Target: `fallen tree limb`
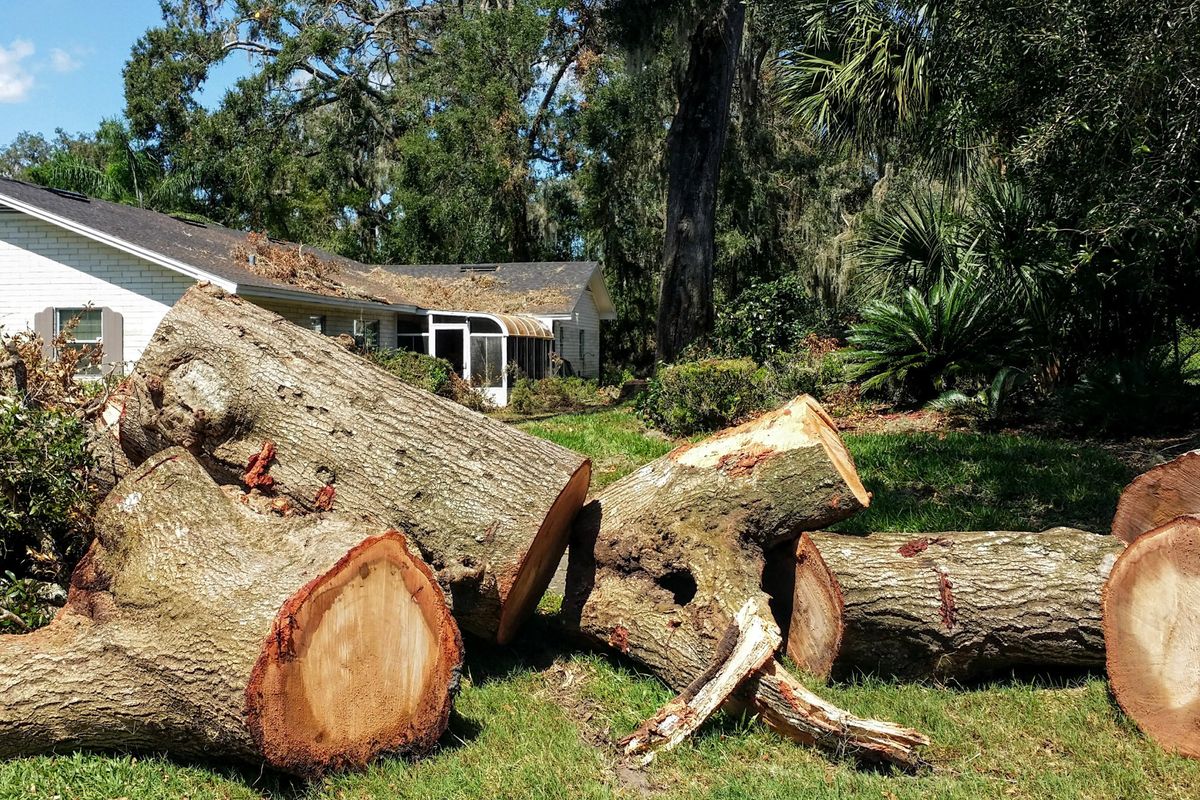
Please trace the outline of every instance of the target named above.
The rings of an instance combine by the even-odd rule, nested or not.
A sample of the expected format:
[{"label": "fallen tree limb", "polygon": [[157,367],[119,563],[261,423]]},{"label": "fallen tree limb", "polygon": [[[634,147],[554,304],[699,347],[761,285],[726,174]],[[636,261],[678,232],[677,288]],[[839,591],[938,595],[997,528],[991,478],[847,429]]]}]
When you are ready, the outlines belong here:
[{"label": "fallen tree limb", "polygon": [[1181,516],[1136,538],[1116,561],[1103,592],[1103,623],[1111,691],[1122,709],[1135,721],[1141,730],[1168,751],[1200,759],[1200,622],[1196,619],[1200,602],[1200,515]]},{"label": "fallen tree limb", "polygon": [[1111,529],[1112,534],[1126,543],[1131,543],[1142,534],[1159,527],[1181,515],[1200,513],[1200,451],[1190,451],[1171,461],[1156,466],[1135,478],[1123,491],[1118,503]]},{"label": "fallen tree limb", "polygon": [[294,325],[270,312],[205,284],[188,291],[166,315],[128,380],[119,434],[123,449],[138,462],[173,444],[188,448],[222,483],[255,482],[258,472],[250,468],[268,441],[275,450],[258,468],[269,470],[270,484],[258,487],[303,512],[327,508],[405,530],[425,558],[446,580],[456,618],[467,630],[506,642],[537,604],[564,553],[572,521],[586,496],[591,466],[585,457],[405,384],[322,335]]},{"label": "fallen tree limb", "polygon": [[743,681],[770,661],[781,642],[778,627],[769,622],[751,599],[739,611],[719,646],[717,662],[633,733],[620,742],[626,755],[651,754],[657,749],[668,750],[680,743],[696,730],[725,703]]},{"label": "fallen tree limb", "polygon": [[[807,531],[834,523],[864,506],[870,498],[859,481],[851,459],[827,414],[810,398],[804,396],[777,411],[693,445],[683,446],[604,489],[579,515],[570,551],[564,617],[588,641],[610,647],[640,662],[672,688],[682,692],[715,665],[723,664],[721,640],[747,602],[762,616],[769,614],[769,599],[761,587],[766,551]],[[748,702],[783,731],[833,749],[910,766],[919,762],[918,748],[926,740],[914,731],[884,725],[894,737],[888,742],[844,722],[851,716],[814,703],[790,703],[791,686],[782,667],[771,661],[746,682],[756,684]]]},{"label": "fallen tree limb", "polygon": [[[786,568],[768,573],[768,587],[775,597],[790,657],[819,675],[829,672],[813,659],[813,648],[797,646],[809,639],[834,647],[823,655],[839,675],[860,671],[907,678],[970,681],[1020,668],[1097,668],[1105,662],[1100,606],[1101,587],[1123,546],[1110,537],[1066,528],[1056,528],[1041,532],[957,532],[930,534],[876,533],[864,537],[825,533],[813,533],[812,540],[837,582],[844,605],[844,630],[839,643],[828,633],[830,613],[816,613],[810,600],[789,608],[787,600],[804,586],[822,585],[806,551],[789,544],[777,561]],[[786,580],[796,575],[794,589]]]},{"label": "fallen tree limb", "polygon": [[380,752],[422,753],[434,746],[447,723],[462,656],[461,640],[433,575],[400,535],[347,520],[262,516],[221,490],[187,452],[175,448],[159,454],[127,476],[97,512],[98,539],[75,570],[66,605],[49,626],[27,634],[0,637],[0,757],[66,748],[130,749],[265,762],[281,770],[309,776],[330,769],[361,766]]}]

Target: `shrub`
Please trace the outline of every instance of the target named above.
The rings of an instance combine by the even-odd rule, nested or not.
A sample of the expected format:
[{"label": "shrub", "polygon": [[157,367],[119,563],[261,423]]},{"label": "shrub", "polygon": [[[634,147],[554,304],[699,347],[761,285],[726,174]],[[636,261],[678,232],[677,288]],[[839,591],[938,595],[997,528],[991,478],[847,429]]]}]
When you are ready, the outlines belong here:
[{"label": "shrub", "polygon": [[650,380],[646,391],[639,399],[639,409],[648,422],[673,435],[684,435],[713,430],[733,424],[773,405],[769,371],[748,359],[708,359],[661,367],[655,377]]},{"label": "shrub", "polygon": [[982,282],[963,275],[948,284],[937,282],[926,293],[909,286],[899,303],[874,301],[863,307],[863,321],[852,329],[848,341],[852,347],[853,377],[863,379],[863,389],[890,387],[898,397],[924,403],[955,387],[961,381],[979,378],[1004,365],[1014,366],[1024,348],[1025,326],[1006,311],[1001,298],[982,287]]},{"label": "shrub", "polygon": [[20,633],[48,624],[65,598],[65,592],[58,586],[28,578],[19,578],[11,571],[5,571],[0,577],[0,633]]},{"label": "shrub", "polygon": [[455,395],[452,378],[454,371],[450,362],[421,353],[401,350],[378,350],[367,353],[367,358],[404,382],[443,397],[454,399]]},{"label": "shrub", "polygon": [[713,340],[716,351],[736,357],[762,361],[775,354],[796,349],[804,338],[819,324],[818,306],[802,284],[798,276],[789,275],[772,282],[753,285],[742,291],[734,301],[721,305],[715,325]]},{"label": "shrub", "polygon": [[553,376],[534,381],[527,378],[516,378],[509,395],[509,408],[517,413],[528,414],[579,410],[608,404],[612,399],[612,393],[603,389],[594,381],[576,377]]},{"label": "shrub", "polygon": [[802,348],[795,352],[778,353],[765,364],[770,369],[771,389],[779,402],[784,402],[802,394],[808,394],[822,400],[831,393],[844,386],[847,380],[843,351],[838,349],[838,340],[810,334],[802,341]]},{"label": "shrub", "polygon": [[23,406],[7,398],[0,398],[0,567],[34,575],[64,579],[86,543],[90,503],[86,488],[87,470],[91,463],[83,424],[66,411]]},{"label": "shrub", "polygon": [[998,371],[993,379],[973,394],[955,389],[944,393],[928,405],[930,409],[944,413],[953,420],[983,429],[997,428],[1006,420],[1010,413],[1016,393],[1023,383],[1024,375],[1020,370],[1006,367]]}]

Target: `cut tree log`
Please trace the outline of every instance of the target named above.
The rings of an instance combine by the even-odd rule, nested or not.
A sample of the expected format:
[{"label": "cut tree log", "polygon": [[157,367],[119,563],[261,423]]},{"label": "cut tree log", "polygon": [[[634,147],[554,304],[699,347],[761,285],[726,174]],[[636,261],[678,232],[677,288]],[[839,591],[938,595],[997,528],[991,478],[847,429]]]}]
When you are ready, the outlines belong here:
[{"label": "cut tree log", "polygon": [[[726,678],[744,672],[750,662],[732,658],[740,650],[728,644],[727,632],[747,629],[736,617],[748,603],[773,636],[779,636],[762,583],[766,550],[810,530],[834,523],[866,505],[870,500],[830,419],[812,398],[801,397],[779,410],[695,444],[685,445],[607,487],[580,513],[569,553],[564,619],[589,642],[610,647],[643,664],[668,685],[690,699],[728,688]],[[861,720],[820,702],[810,702],[803,690],[772,657],[745,680],[741,688],[751,687],[745,701],[788,735],[834,749],[911,766],[921,763],[918,749],[926,740],[918,733],[898,726]],[[734,695],[724,705],[738,708],[744,699]]]},{"label": "cut tree log", "polygon": [[350,519],[263,516],[218,487],[186,450],[167,449],[129,474],[97,511],[98,538],[73,575],[67,604],[48,627],[26,634],[0,637],[0,757],[70,748],[166,751],[181,755],[245,760],[308,776],[332,769],[359,767],[381,752],[422,754],[434,746],[447,724],[462,658],[461,637],[432,573],[397,532],[368,528]]},{"label": "cut tree log", "polygon": [[1136,478],[1123,490],[1114,517],[1111,530],[1112,534],[1126,543],[1130,543],[1143,534],[1164,524],[1181,515],[1200,513],[1200,450],[1189,452],[1149,470]]},{"label": "cut tree log", "polygon": [[[791,659],[818,676],[867,672],[890,676],[967,682],[1019,669],[1099,668],[1105,663],[1100,603],[1101,587],[1123,546],[1108,536],[1066,528],[1055,528],[1039,533],[1012,532],[876,533],[864,537],[822,532],[811,536],[824,564],[818,564],[808,543],[786,544],[766,577]],[[832,611],[834,595],[845,603],[842,615]],[[839,617],[844,626],[839,645],[836,633]]]},{"label": "cut tree log", "polygon": [[1135,539],[1118,559],[1105,586],[1103,597],[1103,622],[1111,690],[1122,709],[1137,723],[1140,729],[1168,751],[1200,759],[1200,620],[1196,617],[1200,602],[1200,516],[1186,515],[1175,519]]},{"label": "cut tree log", "polygon": [[271,484],[259,488],[306,512],[326,508],[403,529],[448,587],[455,616],[466,630],[506,643],[542,597],[566,548],[572,521],[587,495],[591,464],[585,457],[408,385],[318,333],[295,326],[275,314],[206,284],[190,289],[167,314],[129,377],[120,427],[121,446],[138,462],[173,444],[186,447],[224,484],[256,476],[251,467],[268,441],[275,448],[268,465]]}]

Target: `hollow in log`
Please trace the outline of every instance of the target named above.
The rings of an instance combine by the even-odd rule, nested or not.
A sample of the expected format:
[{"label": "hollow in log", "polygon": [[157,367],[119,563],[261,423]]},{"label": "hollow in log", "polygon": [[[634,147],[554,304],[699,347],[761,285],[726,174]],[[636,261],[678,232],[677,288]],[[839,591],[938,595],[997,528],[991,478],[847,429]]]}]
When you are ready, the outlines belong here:
[{"label": "hollow in log", "polygon": [[[830,419],[815,401],[805,396],[774,412],[695,444],[685,445],[607,487],[580,513],[570,551],[564,617],[590,642],[613,648],[646,666],[666,684],[689,697],[701,696],[705,684],[738,673],[737,665],[726,665],[739,648],[723,646],[730,631],[747,628],[734,622],[746,605],[778,635],[762,585],[766,551],[809,530],[832,524],[866,505],[869,498]],[[862,720],[811,699],[773,658],[742,681],[748,697],[732,696],[725,706],[737,707],[745,701],[787,734],[834,749],[911,766],[919,763],[920,734],[898,726]]]},{"label": "hollow in log", "polygon": [[1067,528],[1056,528],[1038,533],[1014,532],[880,533],[858,536],[821,532],[811,538],[834,579],[844,606],[841,644],[828,634],[834,615],[810,598],[832,595],[804,542],[785,545],[771,560],[787,568],[767,573],[790,657],[819,675],[828,672],[819,650],[805,644],[815,640],[835,648],[824,653],[836,675],[866,672],[905,678],[970,681],[1020,669],[1098,668],[1105,662],[1100,607],[1101,587],[1123,545],[1110,537]]},{"label": "hollow in log", "polygon": [[1200,759],[1200,620],[1196,617],[1200,602],[1200,515],[1181,516],[1135,539],[1119,557],[1103,590],[1103,623],[1107,654],[1107,669],[1113,694],[1122,708],[1147,735],[1169,751]]},{"label": "hollow in log", "polygon": [[[465,629],[505,643],[537,605],[565,551],[572,521],[587,495],[591,467],[587,458],[408,385],[318,333],[297,327],[275,314],[209,285],[190,289],[166,315],[128,380],[119,431],[122,447],[137,462],[173,445],[187,447],[223,484],[271,479],[257,488],[303,511],[327,509],[403,529],[449,587],[454,614]],[[274,451],[263,459],[267,442]]]},{"label": "hollow in log", "polygon": [[1134,479],[1122,492],[1114,517],[1111,530],[1112,534],[1126,543],[1130,543],[1144,533],[1160,526],[1181,515],[1200,513],[1200,451],[1192,451],[1153,468]]},{"label": "hollow in log", "polygon": [[98,538],[73,575],[67,604],[48,627],[26,634],[0,637],[0,757],[73,748],[164,751],[180,755],[260,762],[301,776],[363,765],[380,753],[422,754],[434,746],[447,724],[462,658],[461,639],[435,578],[399,532],[370,528],[355,520],[261,515],[220,489],[186,450],[164,450],[125,477],[97,512]]}]

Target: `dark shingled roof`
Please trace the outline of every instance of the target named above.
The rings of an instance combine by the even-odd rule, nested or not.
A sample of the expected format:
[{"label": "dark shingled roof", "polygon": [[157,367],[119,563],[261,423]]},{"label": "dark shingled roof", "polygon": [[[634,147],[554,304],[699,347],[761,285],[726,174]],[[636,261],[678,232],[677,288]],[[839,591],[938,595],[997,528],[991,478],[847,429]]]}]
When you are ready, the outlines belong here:
[{"label": "dark shingled roof", "polygon": [[[6,197],[72,223],[236,284],[241,289],[284,290],[312,295],[314,299],[327,296],[257,274],[241,264],[233,257],[234,248],[247,245],[247,233],[211,223],[194,222],[149,210],[96,199],[7,178],[0,178],[0,204]],[[395,284],[387,280],[386,272],[400,276],[428,277],[453,282],[474,275],[491,275],[509,291],[517,294],[549,289],[571,298],[570,303],[530,308],[527,312],[549,315],[570,314],[598,266],[597,262],[543,262],[467,265],[391,266],[374,267],[305,245],[305,250],[340,267],[337,281],[357,299],[393,304],[416,305],[399,294]],[[456,308],[446,310],[467,311],[480,309]]]},{"label": "dark shingled roof", "polygon": [[[241,286],[302,291],[294,287],[259,275],[235,263],[231,255],[236,246],[245,244],[247,233],[212,224],[192,222],[149,210],[85,197],[74,193],[46,188],[11,179],[0,178],[0,195],[22,202],[59,217],[196,268]],[[355,264],[325,253],[317,253],[323,258]]]}]

